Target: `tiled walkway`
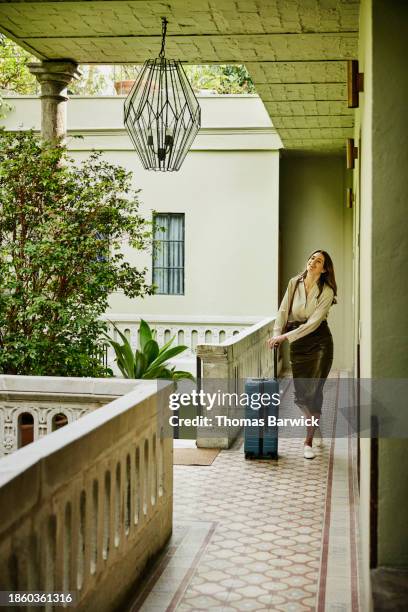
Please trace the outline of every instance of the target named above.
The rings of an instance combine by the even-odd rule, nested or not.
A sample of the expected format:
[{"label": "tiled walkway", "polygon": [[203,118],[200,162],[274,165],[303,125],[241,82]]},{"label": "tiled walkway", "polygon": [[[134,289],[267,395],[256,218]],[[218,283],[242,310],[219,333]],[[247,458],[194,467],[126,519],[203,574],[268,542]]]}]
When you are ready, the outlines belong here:
[{"label": "tiled walkway", "polygon": [[[169,547],[157,564],[132,606],[131,611],[151,612],[211,610],[221,612],[251,610],[260,612],[270,610],[289,612],[324,610],[358,612],[359,608],[354,455],[354,439],[331,438],[312,461],[304,460],[302,453],[302,439],[280,439],[279,462],[245,461],[241,440],[230,450],[221,452],[210,467],[174,466],[174,531]],[[336,405],[338,393],[334,384],[325,398],[325,431],[335,431],[337,418]]]}]

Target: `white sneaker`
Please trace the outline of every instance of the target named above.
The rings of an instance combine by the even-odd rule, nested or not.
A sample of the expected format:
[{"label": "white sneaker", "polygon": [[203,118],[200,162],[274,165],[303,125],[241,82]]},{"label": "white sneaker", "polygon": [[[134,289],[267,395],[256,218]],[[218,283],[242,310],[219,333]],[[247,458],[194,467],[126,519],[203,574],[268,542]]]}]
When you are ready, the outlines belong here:
[{"label": "white sneaker", "polygon": [[308,459],[312,459],[315,458],[316,455],[311,446],[305,445],[304,446],[304,458]]},{"label": "white sneaker", "polygon": [[323,445],[323,440],[321,432],[320,427],[317,427],[314,434],[314,439],[313,441],[315,446],[318,447],[322,447]]}]

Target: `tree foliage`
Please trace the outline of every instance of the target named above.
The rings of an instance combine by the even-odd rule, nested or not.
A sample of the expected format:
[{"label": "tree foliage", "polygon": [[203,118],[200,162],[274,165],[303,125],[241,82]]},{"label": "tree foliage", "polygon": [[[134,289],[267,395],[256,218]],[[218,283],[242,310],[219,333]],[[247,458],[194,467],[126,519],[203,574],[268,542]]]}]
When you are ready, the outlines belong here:
[{"label": "tree foliage", "polygon": [[[254,85],[244,65],[184,65],[185,70],[195,92],[199,93],[208,90],[218,94],[235,94],[256,93]],[[0,34],[0,90],[16,94],[34,95],[39,89],[36,79],[29,71],[26,63],[36,61],[35,57],[4,36]],[[141,65],[120,65],[112,66],[80,65],[81,78],[71,81],[68,87],[68,94],[88,96],[110,94],[114,92],[113,85],[115,81],[131,79],[136,79],[141,69]]]},{"label": "tree foliage", "polygon": [[35,58],[4,35],[0,34],[0,116],[3,116],[11,108],[4,99],[4,94],[9,93],[26,95],[35,94],[37,91],[37,82],[35,78],[28,70],[27,63],[35,60]]},{"label": "tree foliage", "polygon": [[[256,93],[255,87],[247,70],[244,65],[212,65],[184,65],[183,67],[196,94],[205,91],[210,91],[217,94],[235,94]],[[137,79],[140,72],[141,66],[131,66],[114,66],[113,79],[115,80]]]},{"label": "tree foliage", "polygon": [[27,95],[36,93],[37,89],[37,82],[35,77],[28,71],[27,64],[36,60],[36,58],[9,39],[7,39],[4,35],[0,34],[0,89],[20,94]]},{"label": "tree foliage", "polygon": [[68,87],[68,91],[69,95],[88,96],[92,96],[103,95],[106,91],[109,84],[109,80],[103,72],[95,65],[80,65],[79,69],[81,76],[77,79],[72,80]]},{"label": "tree foliage", "polygon": [[[35,76],[31,74],[27,65],[30,62],[34,62],[38,61],[36,58],[15,43],[11,40],[0,34],[0,92],[6,94],[35,95],[39,90],[39,86]],[[80,65],[79,68],[81,75],[79,79],[74,79],[70,84],[68,90],[71,95],[100,95],[106,92],[109,82],[109,78],[102,72],[98,66],[92,65]],[[0,105],[3,104],[3,113],[7,108],[4,99],[0,98]]]},{"label": "tree foliage", "polygon": [[152,293],[154,289],[145,282],[145,270],[138,270],[125,260],[120,247],[125,239],[135,249],[145,249],[151,243],[151,227],[139,213],[138,192],[131,189],[131,175],[125,169],[102,161],[97,152],[77,166],[69,159],[65,148],[42,143],[32,132],[1,133],[0,139],[0,372],[11,374],[82,376],[101,376],[109,373],[99,360],[104,325],[99,319],[107,307],[109,294],[120,289],[130,298]]},{"label": "tree foliage", "polygon": [[210,90],[218,94],[235,94],[256,93],[254,85],[246,68],[242,65],[188,65],[184,68],[195,92],[199,92],[203,90]]}]

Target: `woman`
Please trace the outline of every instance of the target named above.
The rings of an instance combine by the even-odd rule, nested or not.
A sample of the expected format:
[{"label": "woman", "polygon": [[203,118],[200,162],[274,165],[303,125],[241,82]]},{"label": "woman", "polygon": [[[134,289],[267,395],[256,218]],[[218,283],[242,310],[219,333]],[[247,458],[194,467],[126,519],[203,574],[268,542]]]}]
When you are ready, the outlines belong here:
[{"label": "woman", "polygon": [[[273,337],[267,341],[270,348],[288,340],[290,344],[290,358],[294,381],[295,393],[295,403],[308,418],[315,417],[315,421],[320,418],[323,399],[323,387],[333,362],[333,339],[327,323],[327,315],[332,304],[336,303],[337,288],[332,259],[325,250],[317,250],[312,253],[308,259],[305,271],[300,275],[290,280],[276,318]],[[309,425],[307,431],[304,446],[304,457],[312,460],[315,456],[312,446],[316,427]]]}]

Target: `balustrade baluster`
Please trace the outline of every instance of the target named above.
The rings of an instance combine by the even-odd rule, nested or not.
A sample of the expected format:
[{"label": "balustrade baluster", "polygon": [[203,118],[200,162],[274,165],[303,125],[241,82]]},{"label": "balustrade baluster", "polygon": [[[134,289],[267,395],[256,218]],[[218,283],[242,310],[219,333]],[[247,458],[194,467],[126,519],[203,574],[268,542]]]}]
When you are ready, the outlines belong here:
[{"label": "balustrade baluster", "polygon": [[146,438],[144,442],[143,463],[143,514],[146,516],[148,512],[148,507],[149,473],[149,442]]},{"label": "balustrade baluster", "polygon": [[119,461],[116,466],[115,477],[115,490],[114,509],[115,507],[114,516],[114,544],[116,548],[120,545],[121,527],[121,489],[122,491],[121,482],[121,465]]},{"label": "balustrade baluster", "polygon": [[104,484],[104,526],[103,531],[104,535],[103,540],[103,559],[107,560],[109,555],[110,549],[111,512],[111,476],[110,471],[106,471],[105,475]]},{"label": "balustrade baluster", "polygon": [[[62,552],[63,558],[63,591],[68,592],[72,587],[72,509],[71,502],[67,502],[65,506],[63,532],[63,548]],[[36,590],[32,586],[29,590]]]},{"label": "balustrade baluster", "polygon": [[155,432],[152,437],[152,441],[151,464],[151,504],[153,507],[156,503],[157,491],[157,457],[156,436]]},{"label": "balustrade baluster", "polygon": [[135,451],[135,468],[134,501],[134,524],[137,525],[140,519],[141,499],[141,477],[140,468],[141,470],[140,461],[140,449],[138,445]]},{"label": "balustrade baluster", "polygon": [[164,452],[163,427],[160,432],[159,449],[159,460],[158,458],[159,474],[158,491],[159,497],[162,497],[164,493],[164,488],[163,484],[164,478]]},{"label": "balustrade baluster", "polygon": [[131,524],[131,461],[129,453],[126,458],[126,468],[125,489],[124,494],[125,492],[125,522],[124,520],[125,536],[129,535],[130,528]]},{"label": "balustrade baluster", "polygon": [[98,527],[99,505],[99,489],[98,480],[94,479],[92,486],[92,502],[91,525],[91,531],[90,554],[90,571],[92,575],[96,572],[98,552],[97,531]]},{"label": "balustrade baluster", "polygon": [[79,504],[79,526],[77,537],[78,535],[78,540],[77,573],[77,589],[81,591],[84,581],[85,553],[86,524],[86,494],[84,490],[82,490],[80,495]]}]

